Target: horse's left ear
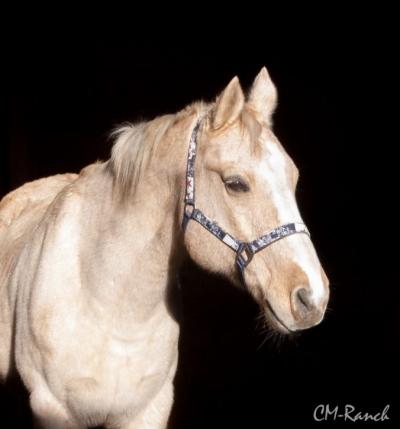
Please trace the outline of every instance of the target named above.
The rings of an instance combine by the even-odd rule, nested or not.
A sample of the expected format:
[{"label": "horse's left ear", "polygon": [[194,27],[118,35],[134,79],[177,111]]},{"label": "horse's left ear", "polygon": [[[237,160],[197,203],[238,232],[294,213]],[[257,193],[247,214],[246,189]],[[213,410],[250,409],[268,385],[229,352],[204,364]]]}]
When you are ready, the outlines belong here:
[{"label": "horse's left ear", "polygon": [[274,111],[277,103],[277,92],[275,86],[272,81],[265,67],[263,67],[260,72],[255,79],[252,86],[248,99],[248,106],[253,109],[261,113],[264,118],[269,122]]},{"label": "horse's left ear", "polygon": [[212,117],[212,128],[216,130],[224,128],[236,120],[243,108],[244,104],[244,95],[241,87],[238,78],[234,77],[222,93],[218,98],[215,105]]}]

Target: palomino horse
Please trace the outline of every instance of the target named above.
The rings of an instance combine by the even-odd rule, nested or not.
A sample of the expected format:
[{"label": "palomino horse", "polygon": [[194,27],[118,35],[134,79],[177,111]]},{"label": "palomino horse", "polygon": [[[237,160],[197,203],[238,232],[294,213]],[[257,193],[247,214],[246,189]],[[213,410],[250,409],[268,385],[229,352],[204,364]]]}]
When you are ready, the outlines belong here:
[{"label": "palomino horse", "polygon": [[45,428],[81,428],[100,425],[109,428],[166,428],[173,400],[173,381],[177,365],[179,327],[173,307],[177,273],[187,254],[201,267],[224,275],[239,287],[245,287],[261,307],[270,326],[283,334],[310,328],[322,321],[328,300],[328,282],[295,202],[295,191],[299,172],[271,130],[271,116],[276,104],[276,90],[264,67],[255,80],[246,99],[236,76],[213,103],[195,102],[176,114],[162,116],[150,121],[122,127],[116,133],[111,159],[84,168],[79,175],[67,174],[42,179],[25,185],[6,196],[0,203],[0,373],[4,382],[17,372],[29,392],[32,411],[38,426]]}]

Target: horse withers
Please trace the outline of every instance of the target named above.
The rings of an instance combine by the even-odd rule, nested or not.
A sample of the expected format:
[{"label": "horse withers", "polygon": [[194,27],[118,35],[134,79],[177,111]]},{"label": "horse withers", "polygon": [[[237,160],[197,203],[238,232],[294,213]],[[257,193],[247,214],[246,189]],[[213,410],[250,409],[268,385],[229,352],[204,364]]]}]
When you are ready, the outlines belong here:
[{"label": "horse withers", "polygon": [[221,274],[239,287],[244,287],[259,304],[269,325],[278,332],[288,334],[317,325],[323,318],[329,295],[328,282],[297,207],[295,198],[298,170],[271,130],[271,119],[276,103],[276,90],[264,67],[256,78],[246,98],[236,76],[213,103],[195,102],[177,113],[158,117],[151,121],[123,126],[114,133],[115,140],[110,160],[86,167],[79,175],[67,174],[41,179],[24,185],[4,197],[0,204],[0,374],[4,382],[17,373],[29,393],[31,409],[39,428],[82,428],[101,425],[111,429],[154,429],[166,427],[173,401],[173,382],[178,360],[179,324],[171,307],[179,267],[188,255],[204,269]]}]

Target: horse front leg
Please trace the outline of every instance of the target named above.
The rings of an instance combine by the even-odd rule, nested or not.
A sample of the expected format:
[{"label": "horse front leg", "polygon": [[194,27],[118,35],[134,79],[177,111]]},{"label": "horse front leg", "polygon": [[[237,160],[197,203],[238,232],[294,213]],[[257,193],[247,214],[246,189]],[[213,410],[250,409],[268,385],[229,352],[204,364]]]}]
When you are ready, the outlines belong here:
[{"label": "horse front leg", "polygon": [[158,393],[137,418],[125,425],[122,429],[167,429],[169,417],[171,412],[174,396],[174,388],[173,383],[177,366],[177,357],[170,369],[168,376],[161,389]]},{"label": "horse front leg", "polygon": [[46,386],[33,391],[30,396],[30,403],[34,418],[35,429],[82,429],[83,427],[72,421],[65,408],[50,392]]}]

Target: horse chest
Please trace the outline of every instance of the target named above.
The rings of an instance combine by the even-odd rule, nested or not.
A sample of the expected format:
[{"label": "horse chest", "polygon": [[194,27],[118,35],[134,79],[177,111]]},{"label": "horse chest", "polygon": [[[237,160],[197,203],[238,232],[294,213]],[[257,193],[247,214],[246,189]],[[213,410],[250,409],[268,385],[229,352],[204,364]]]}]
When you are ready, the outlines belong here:
[{"label": "horse chest", "polygon": [[[140,358],[127,355],[123,357],[107,356],[101,365],[97,363],[91,367],[92,376],[86,377],[82,374],[78,374],[66,380],[64,386],[69,405],[76,415],[84,416],[88,414],[101,416],[105,414],[117,414],[129,410],[129,414],[138,414],[151,399],[155,397],[161,388],[168,373],[170,364],[166,364],[160,359],[155,359],[155,356],[142,353]],[[169,357],[166,361],[170,361]]]},{"label": "horse chest", "polygon": [[66,365],[64,375],[59,385],[62,390],[61,394],[67,398],[68,406],[78,418],[84,420],[88,415],[97,416],[99,422],[105,416],[117,415],[129,413],[131,415],[139,414],[144,407],[154,398],[163,386],[177,359],[177,326],[167,320],[156,329],[144,326],[138,332],[135,339],[129,341],[119,338],[114,335],[94,335],[86,341],[86,348],[80,351],[75,365]]},{"label": "horse chest", "polygon": [[[33,390],[38,384],[36,379],[31,378],[32,373],[38,374],[43,383],[47,384],[54,397],[65,398],[69,408],[78,420],[85,421],[88,415],[93,416],[100,422],[105,416],[129,413],[134,415],[140,412],[157,394],[164,384],[166,379],[177,359],[177,347],[179,328],[175,320],[170,317],[162,304],[148,319],[140,322],[130,319],[124,320],[121,314],[115,319],[100,316],[87,310],[83,312],[76,308],[65,313],[65,308],[56,304],[45,312],[35,311],[35,315],[30,321],[30,335],[23,340],[24,347],[19,348],[21,368]],[[43,361],[47,372],[43,373]],[[61,326],[63,335],[59,336]],[[25,347],[29,343],[34,347]]]}]

